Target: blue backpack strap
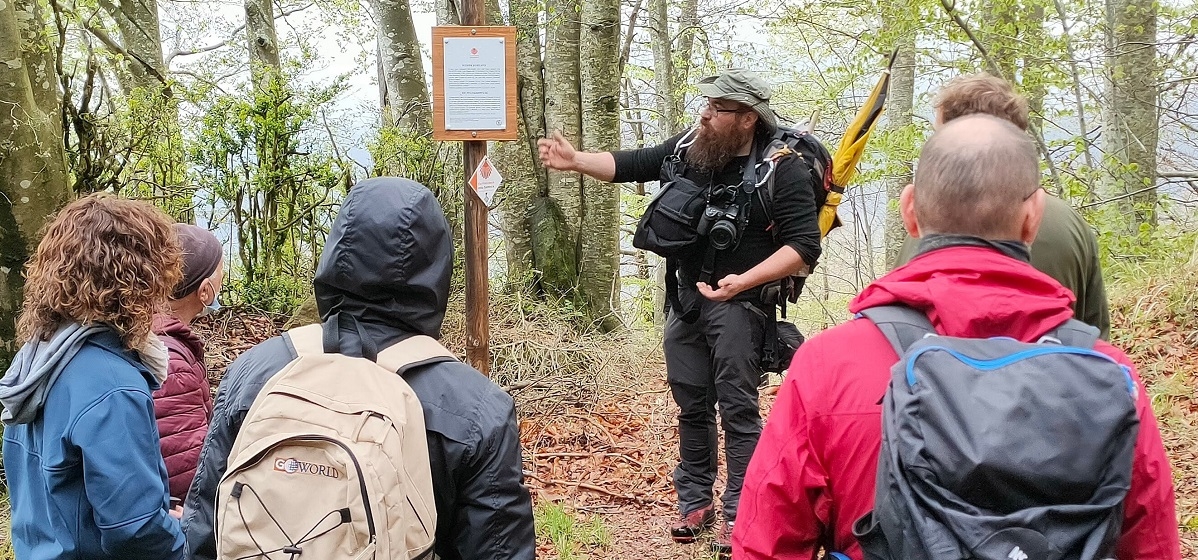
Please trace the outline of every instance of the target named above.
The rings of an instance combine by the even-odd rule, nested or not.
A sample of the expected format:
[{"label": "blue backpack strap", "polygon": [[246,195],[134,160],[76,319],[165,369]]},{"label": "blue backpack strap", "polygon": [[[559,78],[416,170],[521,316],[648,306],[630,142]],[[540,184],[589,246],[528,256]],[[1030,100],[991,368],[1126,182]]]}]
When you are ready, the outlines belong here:
[{"label": "blue backpack strap", "polygon": [[870,308],[860,311],[858,315],[866,318],[874,323],[890,343],[898,355],[902,356],[909,347],[929,334],[936,334],[935,328],[924,313],[909,307],[900,305],[890,305]]},{"label": "blue backpack strap", "polygon": [[1100,338],[1100,330],[1095,327],[1074,319],[1070,319],[1064,323],[1041,337],[1040,342],[1058,342],[1062,345],[1066,346],[1091,349]]}]

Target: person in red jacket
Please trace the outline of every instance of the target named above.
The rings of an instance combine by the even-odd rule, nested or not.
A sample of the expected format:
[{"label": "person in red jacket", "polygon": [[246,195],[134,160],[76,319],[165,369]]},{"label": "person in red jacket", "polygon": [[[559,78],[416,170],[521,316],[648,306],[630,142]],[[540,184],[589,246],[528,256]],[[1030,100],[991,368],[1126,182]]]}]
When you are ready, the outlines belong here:
[{"label": "person in red jacket", "polygon": [[[1013,161],[994,147],[999,143],[1030,141],[1009,123],[989,116],[974,115],[958,119],[936,132],[940,151],[954,151],[967,157],[931,158],[926,144],[914,181],[901,194],[900,209],[907,231],[922,240],[918,256],[865,288],[849,305],[850,312],[897,303],[924,312],[941,335],[977,338],[1006,336],[1030,343],[1072,317],[1073,294],[1054,279],[1030,266],[1027,246],[1036,236],[1046,195],[1039,186],[1039,168],[1033,148],[1018,152],[1028,161]],[[872,321],[860,317],[820,333],[799,347],[749,466],[733,536],[735,559],[814,559],[820,549],[861,560],[863,554],[852,532],[853,523],[873,509],[882,426],[882,400],[899,356]],[[1170,467],[1148,397],[1127,355],[1101,339],[1094,348],[1128,367],[1139,388],[1136,406],[1140,421],[1133,462],[1132,483],[1125,500],[1123,527],[1116,553],[1120,560],[1175,560],[1181,556]]]},{"label": "person in red jacket", "polygon": [[204,363],[204,344],[190,328],[191,321],[219,310],[218,295],[223,283],[222,248],[216,237],[206,229],[187,224],[174,224],[184,255],[183,277],[168,304],[170,311],[156,314],[152,330],[164,341],[169,353],[168,375],[161,388],[153,393],[155,410],[161,438],[160,447],[168,470],[170,495],[181,502],[185,497],[194,477],[202,445],[207,432],[213,407],[211,388]]}]

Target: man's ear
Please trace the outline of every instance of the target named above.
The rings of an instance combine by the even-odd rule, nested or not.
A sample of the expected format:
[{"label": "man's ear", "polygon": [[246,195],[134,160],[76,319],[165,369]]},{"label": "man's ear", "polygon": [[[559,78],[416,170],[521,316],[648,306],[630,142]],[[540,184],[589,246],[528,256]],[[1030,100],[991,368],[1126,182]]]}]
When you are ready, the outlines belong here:
[{"label": "man's ear", "polygon": [[1036,191],[1028,200],[1023,203],[1022,213],[1022,221],[1020,231],[1020,236],[1022,241],[1030,246],[1036,238],[1043,218],[1047,194],[1043,188]]},{"label": "man's ear", "polygon": [[900,212],[904,226],[908,234],[915,238],[920,238],[920,229],[916,219],[915,206],[915,195],[913,183],[905,186],[900,195]]}]

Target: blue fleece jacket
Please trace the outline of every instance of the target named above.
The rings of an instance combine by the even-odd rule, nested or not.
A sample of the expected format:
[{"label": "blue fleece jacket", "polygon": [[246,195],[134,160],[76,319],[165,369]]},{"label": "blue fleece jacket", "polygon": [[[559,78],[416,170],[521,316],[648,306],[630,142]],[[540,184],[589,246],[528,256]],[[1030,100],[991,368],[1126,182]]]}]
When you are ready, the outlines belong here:
[{"label": "blue fleece jacket", "polygon": [[12,542],[17,557],[23,560],[84,559],[172,560],[185,558],[185,543],[179,522],[168,515],[167,473],[159,448],[159,436],[150,392],[159,385],[134,354],[124,349],[118,336],[109,329],[90,336],[69,361],[45,394],[44,405],[31,422],[5,426],[3,456],[12,505]]}]

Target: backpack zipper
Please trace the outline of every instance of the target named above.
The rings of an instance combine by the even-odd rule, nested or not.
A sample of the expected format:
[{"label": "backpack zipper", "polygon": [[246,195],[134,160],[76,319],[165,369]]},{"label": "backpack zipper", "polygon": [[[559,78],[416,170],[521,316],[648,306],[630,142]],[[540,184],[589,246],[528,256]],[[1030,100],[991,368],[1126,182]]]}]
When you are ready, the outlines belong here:
[{"label": "backpack zipper", "polygon": [[954,349],[943,346],[938,345],[919,348],[912,353],[907,360],[905,373],[908,386],[916,385],[915,372],[915,362],[921,355],[934,350],[941,350],[952,356],[968,366],[984,371],[992,371],[1028,359],[1051,354],[1069,354],[1100,358],[1120,368],[1124,375],[1128,390],[1133,397],[1137,395],[1137,389],[1134,381],[1131,376],[1129,367],[1119,363],[1111,357],[1103,353],[1088,348],[1064,347],[1033,348],[1015,353],[1004,357],[991,359],[978,359],[965,355]]}]

